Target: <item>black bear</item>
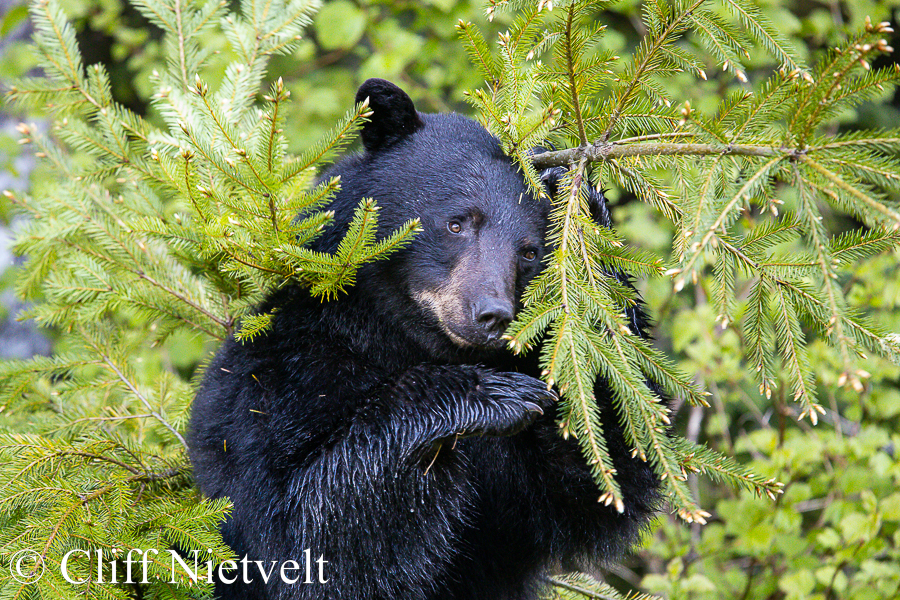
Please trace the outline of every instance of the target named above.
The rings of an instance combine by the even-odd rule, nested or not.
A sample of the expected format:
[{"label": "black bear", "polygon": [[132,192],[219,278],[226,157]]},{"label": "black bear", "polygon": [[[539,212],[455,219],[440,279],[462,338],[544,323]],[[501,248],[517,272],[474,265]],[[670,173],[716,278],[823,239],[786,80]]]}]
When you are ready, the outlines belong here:
[{"label": "black bear", "polygon": [[[607,441],[625,500],[624,514],[598,501],[599,493],[575,441],[560,436],[553,395],[541,380],[536,352],[514,357],[501,335],[520,307],[520,296],[549,251],[544,241],[550,202],[531,197],[521,175],[494,138],[477,122],[455,114],[419,114],[407,94],[390,82],[368,79],[357,92],[358,103],[368,98],[373,114],[361,133],[364,152],[342,159],[323,176],[341,176],[342,187],[333,202],[335,222],[313,245],[319,251],[335,250],[360,199],[374,197],[380,205],[380,232],[388,232],[417,216],[423,229],[406,248],[360,269],[357,284],[336,299],[325,303],[297,284],[274,293],[260,310],[277,309],[270,331],[251,342],[227,341],[209,366],[193,408],[189,445],[196,481],[206,497],[230,497],[235,509],[221,529],[226,542],[251,565],[248,584],[238,571],[216,582],[219,599],[523,599],[536,597],[546,583],[543,575],[614,559],[634,543],[656,508],[658,482],[650,466],[630,457],[605,383],[595,384]],[[278,569],[287,561],[298,561],[300,569],[284,578]],[[594,193],[594,218],[605,220],[605,206]],[[543,174],[551,188],[562,171],[555,169]]]}]

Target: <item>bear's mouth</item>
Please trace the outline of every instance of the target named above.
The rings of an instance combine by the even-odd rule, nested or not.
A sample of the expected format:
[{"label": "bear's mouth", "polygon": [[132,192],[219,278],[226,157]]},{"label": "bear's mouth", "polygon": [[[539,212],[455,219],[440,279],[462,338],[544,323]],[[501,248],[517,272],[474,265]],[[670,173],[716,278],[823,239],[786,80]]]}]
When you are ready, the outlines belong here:
[{"label": "bear's mouth", "polygon": [[464,348],[477,346],[477,344],[460,335],[459,335],[454,332],[448,327],[445,324],[441,323],[442,329],[449,339],[456,345]]},{"label": "bear's mouth", "polygon": [[496,350],[504,347],[506,342],[502,336],[502,332],[487,333],[481,328],[461,317],[461,305],[453,295],[440,291],[421,291],[413,294],[413,298],[420,307],[439,328],[446,337],[457,347],[467,349],[475,349]]},{"label": "bear's mouth", "polygon": [[497,350],[505,346],[506,341],[502,335],[492,336],[478,336],[477,341],[452,329],[442,320],[440,323],[442,330],[451,341],[456,345],[462,348],[473,348]]}]

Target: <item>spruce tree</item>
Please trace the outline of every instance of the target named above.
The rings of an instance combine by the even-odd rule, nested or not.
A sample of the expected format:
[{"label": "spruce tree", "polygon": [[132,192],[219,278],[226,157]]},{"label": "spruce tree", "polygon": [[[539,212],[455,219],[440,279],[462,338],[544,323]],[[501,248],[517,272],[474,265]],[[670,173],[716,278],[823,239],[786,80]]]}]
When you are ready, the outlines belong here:
[{"label": "spruce tree", "polygon": [[[229,336],[248,339],[265,331],[272,315],[252,311],[269,292],[289,282],[300,282],[325,301],[352,285],[359,264],[387,257],[417,233],[416,221],[377,237],[377,199],[363,199],[335,255],[318,254],[305,247],[332,219],[327,203],[340,181],[315,179],[322,166],[346,148],[368,113],[366,104],[355,107],[318,145],[294,156],[282,131],[288,92],[266,69],[272,56],[293,50],[318,1],[241,2],[236,13],[219,1],[133,0],[134,7],[163,31],[167,61],[155,73],[153,107],[162,120],[158,126],[114,102],[104,67],[84,64],[59,1],[35,0],[30,8],[44,76],[14,82],[11,100],[52,115],[49,135],[25,124],[19,130],[56,175],[31,196],[8,196],[30,220],[15,246],[27,259],[16,290],[34,303],[27,316],[59,333],[54,356],[0,365],[0,406],[14,428],[0,438],[0,556],[33,549],[46,569],[38,584],[23,584],[0,570],[0,598],[192,598],[210,591],[172,576],[168,559],[150,560],[148,583],[107,583],[129,549],[176,548],[216,563],[233,557],[216,530],[229,504],[201,499],[193,488],[182,434],[197,380],[178,370],[160,349],[172,335],[197,335],[210,349]],[[826,133],[835,116],[895,84],[897,68],[872,69],[872,59],[889,52],[887,23],[873,23],[808,67],[751,0],[648,1],[643,9],[644,40],[627,60],[604,50],[603,1],[492,1],[487,11],[515,11],[514,25],[490,45],[473,24],[459,23],[460,36],[486,84],[468,95],[483,124],[499,138],[536,193],[544,193],[537,172],[552,165],[569,168],[554,202],[549,238],[556,246],[543,273],[525,293],[525,309],[507,332],[511,352],[540,351],[547,383],[560,391],[565,408],[560,434],[577,438],[597,479],[599,501],[625,509],[604,443],[592,381],[599,376],[609,379],[632,452],[656,468],[672,509],[690,523],[706,519],[684,481],[697,472],[776,498],[781,486],[716,453],[669,432],[669,409],[648,378],[666,394],[705,406],[706,393],[630,327],[623,310],[638,299],[613,273],[672,277],[676,291],[689,287],[706,268],[716,275],[719,324],[740,328],[762,394],[787,386],[810,422],[823,412],[806,354],[810,336],[827,340],[844,369],[840,384],[858,388],[866,374],[857,361],[869,351],[900,360],[900,342],[851,306],[838,282],[845,266],[899,245],[897,131]],[[586,207],[586,184],[623,189],[654,208],[678,228],[672,262],[630,246],[615,230],[595,226]],[[745,91],[725,99],[712,115],[701,115],[687,99],[669,97],[664,78],[685,71],[705,80],[713,65],[745,84]],[[557,582],[559,595],[613,596],[617,592],[582,576]],[[865,226],[834,236],[822,224],[825,209],[848,213]],[[751,45],[765,50],[780,67],[762,78],[745,67]],[[234,60],[221,72],[214,72],[210,39],[224,35]],[[67,563],[74,584],[62,579],[61,563],[70,550],[88,550],[93,558]],[[750,297],[736,297],[738,280],[753,281]]]}]

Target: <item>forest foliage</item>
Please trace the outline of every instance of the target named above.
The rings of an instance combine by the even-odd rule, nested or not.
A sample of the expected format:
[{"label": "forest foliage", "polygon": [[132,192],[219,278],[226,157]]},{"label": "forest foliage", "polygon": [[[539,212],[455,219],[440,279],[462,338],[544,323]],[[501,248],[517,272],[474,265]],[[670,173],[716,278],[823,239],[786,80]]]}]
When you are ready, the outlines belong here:
[{"label": "forest foliage", "polygon": [[[900,338],[860,309],[860,265],[879,265],[900,242],[898,129],[837,131],[833,123],[861,104],[883,96],[898,80],[897,66],[873,66],[890,48],[891,25],[872,18],[821,56],[802,57],[763,9],[749,0],[644,2],[638,16],[643,37],[633,50],[618,56],[607,19],[621,26],[611,2],[493,2],[477,25],[461,19],[456,30],[484,85],[474,84],[465,97],[540,194],[539,169],[563,165],[570,170],[554,202],[550,238],[557,245],[542,276],[526,291],[525,309],[508,332],[511,351],[540,351],[548,385],[557,385],[566,407],[560,433],[577,437],[596,476],[599,501],[625,509],[603,440],[592,380],[608,378],[633,453],[650,462],[661,476],[672,511],[689,523],[706,523],[724,539],[741,533],[723,512],[747,513],[760,528],[774,513],[800,540],[803,527],[779,499],[791,470],[764,460],[750,468],[728,456],[739,450],[760,457],[758,446],[804,454],[825,446],[844,457],[872,446],[865,459],[880,460],[878,492],[848,491],[868,512],[828,503],[817,519],[838,537],[812,540],[837,556],[844,539],[860,540],[851,553],[824,566],[796,565],[797,590],[840,590],[869,573],[876,589],[895,572],[881,565],[897,555],[898,500],[887,491],[900,477],[896,464],[883,464],[894,430],[862,438],[843,432],[835,394],[861,395],[857,406],[890,404],[870,391],[873,379],[897,377],[894,366],[871,376],[868,354],[897,366]],[[59,562],[71,548],[99,550],[108,557],[131,548],[178,546],[218,562],[230,556],[215,529],[228,503],[201,500],[192,488],[182,434],[197,380],[192,366],[226,336],[252,337],[268,326],[268,317],[250,311],[271,289],[295,279],[326,299],[352,284],[359,264],[386,256],[416,234],[415,220],[395,232],[377,232],[377,198],[361,202],[347,236],[333,256],[304,248],[332,218],[326,203],[339,181],[315,182],[320,167],[347,149],[369,109],[358,105],[304,150],[290,134],[290,89],[270,66],[304,47],[303,28],[313,25],[322,52],[346,52],[340,40],[361,39],[367,28],[351,3],[328,3],[318,17],[316,1],[243,2],[235,13],[222,3],[136,0],[132,7],[162,33],[146,117],[116,101],[107,66],[84,64],[73,26],[58,0],[38,0],[29,5],[43,74],[11,83],[8,94],[17,105],[49,115],[50,132],[23,123],[19,131],[47,165],[48,178],[30,194],[7,194],[27,220],[15,249],[28,257],[15,286],[32,304],[27,316],[59,333],[54,355],[0,365],[0,403],[12,426],[0,441],[0,552],[7,557],[29,547],[50,567],[37,585],[24,585],[3,574],[2,597],[131,597],[136,585],[73,586],[60,578]],[[670,299],[694,289],[707,322],[671,334],[673,350],[703,346],[690,337],[715,327],[713,359],[744,355],[747,369],[724,370],[731,387],[721,392],[714,375],[692,355],[680,364],[630,330],[623,309],[637,299],[611,272],[667,280]],[[732,588],[748,597],[767,597],[778,567],[769,560],[780,522],[765,529],[769,545],[733,548],[734,560],[716,568],[673,548],[699,548],[665,521],[658,536],[670,539],[665,573],[650,569],[642,585],[674,596]],[[762,426],[732,445],[725,401],[756,373],[753,409],[772,401],[779,415],[837,424],[835,441]],[[588,183],[634,195],[620,230],[597,228],[589,218],[583,191]],[[691,419],[711,401],[720,421],[710,437],[727,439],[721,452],[700,443],[698,434],[667,434],[676,409],[686,403]],[[144,597],[190,597],[198,591],[168,579],[169,564],[152,564],[157,579],[141,588]],[[714,511],[700,508],[696,473],[748,491],[722,499]],[[672,81],[687,77],[699,86],[714,78],[734,88],[715,101],[674,95]],[[630,215],[656,224],[640,231],[671,235],[671,245],[641,248],[641,236],[629,237]],[[829,478],[811,468],[801,478],[810,499],[828,494]],[[597,584],[577,578],[559,583],[558,594],[577,594]],[[93,577],[88,561],[69,567],[79,580]],[[646,377],[676,400],[668,407]],[[833,232],[835,214],[853,218]],[[754,505],[753,494],[778,502]]]}]

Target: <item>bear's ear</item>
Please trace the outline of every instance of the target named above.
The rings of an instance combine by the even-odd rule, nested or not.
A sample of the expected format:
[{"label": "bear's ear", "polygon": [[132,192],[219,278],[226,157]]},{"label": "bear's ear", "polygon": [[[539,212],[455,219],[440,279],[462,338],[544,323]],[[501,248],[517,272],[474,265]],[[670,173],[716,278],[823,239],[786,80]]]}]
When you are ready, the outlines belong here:
[{"label": "bear's ear", "polygon": [[[552,167],[544,170],[540,173],[540,178],[544,186],[547,193],[551,199],[555,199],[558,192],[559,182],[562,177],[567,173],[567,169],[563,167]],[[542,147],[540,151],[536,152],[532,149],[532,153],[544,152]]]},{"label": "bear's ear", "polygon": [[[605,196],[605,190],[597,190],[586,181],[585,186],[587,194],[587,203],[591,216],[595,222],[607,228],[611,228],[611,217]],[[558,191],[559,181],[567,174],[568,170],[563,167],[553,167],[544,170],[540,174],[541,179],[549,195],[554,199]],[[540,152],[543,148],[538,147]]]},{"label": "bear's ear", "polygon": [[594,221],[607,228],[612,228],[611,216],[605,195],[605,190],[593,188],[588,181],[587,185],[588,197],[588,206],[592,217]]},{"label": "bear's ear", "polygon": [[370,152],[386,148],[410,135],[423,126],[423,121],[417,112],[411,99],[402,89],[392,83],[382,79],[371,78],[365,81],[358,90],[356,96],[357,105],[369,98],[369,108],[374,112],[361,131],[361,136],[364,147]]}]

